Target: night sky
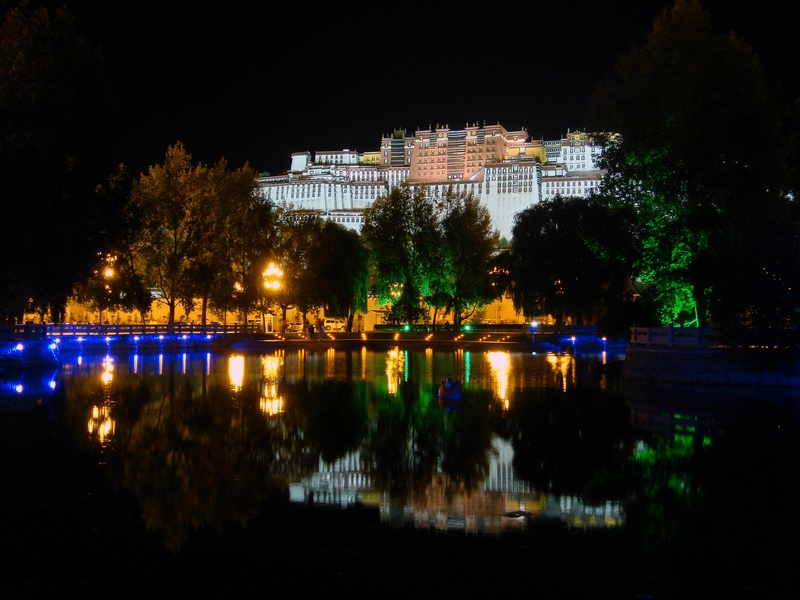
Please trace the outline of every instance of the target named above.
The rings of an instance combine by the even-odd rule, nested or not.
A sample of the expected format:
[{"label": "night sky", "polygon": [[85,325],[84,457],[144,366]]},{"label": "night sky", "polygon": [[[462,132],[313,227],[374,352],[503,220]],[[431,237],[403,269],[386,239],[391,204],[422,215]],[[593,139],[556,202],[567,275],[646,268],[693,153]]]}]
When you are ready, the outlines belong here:
[{"label": "night sky", "polygon": [[[594,85],[611,76],[617,59],[650,31],[654,17],[673,2],[662,0],[583,0],[560,3],[506,2],[467,4],[424,2],[190,2],[183,0],[123,2],[64,0],[43,4],[65,6],[75,15],[78,29],[103,52],[116,97],[126,119],[126,155],[119,158],[137,173],[161,161],[168,146],[180,141],[197,162],[211,164],[224,157],[233,169],[248,163],[257,170],[280,174],[289,168],[291,152],[350,149],[362,152],[378,149],[381,136],[397,129],[413,130],[439,124],[462,129],[467,123],[500,123],[510,130],[525,129],[535,138],[555,139],[568,130],[583,130]],[[719,34],[734,30],[753,47],[771,81],[783,80],[789,98],[798,95],[798,40],[794,20],[773,11],[756,12],[767,4],[734,6],[729,0],[703,1]]]}]

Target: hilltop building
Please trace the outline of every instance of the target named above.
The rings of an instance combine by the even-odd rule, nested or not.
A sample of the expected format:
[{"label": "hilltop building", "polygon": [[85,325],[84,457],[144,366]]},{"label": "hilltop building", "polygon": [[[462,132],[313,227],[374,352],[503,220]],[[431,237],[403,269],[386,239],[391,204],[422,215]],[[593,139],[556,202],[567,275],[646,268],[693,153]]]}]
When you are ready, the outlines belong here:
[{"label": "hilltop building", "polygon": [[600,184],[603,174],[597,165],[602,150],[588,133],[568,133],[557,141],[532,140],[526,131],[508,131],[501,125],[471,124],[462,129],[453,129],[446,125],[417,131],[412,135],[400,129],[382,137],[378,152],[359,153],[348,149],[337,151],[317,151],[313,159],[309,151],[292,153],[290,170],[280,175],[259,178],[259,185],[264,198],[296,210],[317,211],[322,218],[332,220],[359,232],[363,223],[363,211],[379,197],[387,195],[392,187],[405,183],[411,186],[424,186],[436,197],[449,191],[472,193],[486,206],[501,237],[511,240],[515,214],[556,194],[585,197]]}]

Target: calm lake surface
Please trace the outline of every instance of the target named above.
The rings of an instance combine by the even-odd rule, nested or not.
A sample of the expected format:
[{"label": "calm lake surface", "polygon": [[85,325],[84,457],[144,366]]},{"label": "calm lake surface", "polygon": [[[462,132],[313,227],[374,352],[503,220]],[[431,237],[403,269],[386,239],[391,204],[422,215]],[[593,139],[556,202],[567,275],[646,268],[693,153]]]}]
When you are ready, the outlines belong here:
[{"label": "calm lake surface", "polygon": [[[297,595],[340,591],[358,597],[380,593],[531,593],[534,597],[651,598],[797,598],[800,521],[800,392],[793,390],[658,385],[624,381],[597,367],[625,357],[601,352],[570,355],[504,351],[389,349],[305,349],[289,347],[255,355],[231,352],[63,356],[61,369],[0,381],[3,570],[0,592],[4,598],[43,597],[102,589],[115,597],[194,593],[206,598],[240,597],[240,593],[294,589]],[[461,402],[440,403],[435,391],[449,373],[464,384]]]}]

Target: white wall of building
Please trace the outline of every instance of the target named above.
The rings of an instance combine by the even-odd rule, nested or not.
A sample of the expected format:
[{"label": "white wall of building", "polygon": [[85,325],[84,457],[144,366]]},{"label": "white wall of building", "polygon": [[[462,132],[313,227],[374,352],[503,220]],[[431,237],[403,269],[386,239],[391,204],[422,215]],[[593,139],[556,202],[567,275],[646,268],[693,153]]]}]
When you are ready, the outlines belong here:
[{"label": "white wall of building", "polygon": [[[549,199],[557,195],[585,197],[600,184],[603,173],[596,168],[601,151],[585,133],[572,133],[557,141],[546,141],[542,143],[547,150],[548,164],[543,166],[534,161],[518,160],[490,164],[482,167],[468,180],[416,183],[430,189],[433,194],[440,195],[451,185],[456,192],[472,192],[488,210],[494,226],[502,237],[510,240],[516,214],[544,199]],[[259,183],[264,198],[293,209],[319,211],[322,216],[360,232],[363,221],[358,215],[379,197],[388,195],[390,189],[408,182],[410,167],[392,167],[357,164],[359,153],[345,149],[341,151],[317,152],[317,161],[312,163],[308,152],[292,153],[292,170],[285,175],[260,178]]]}]

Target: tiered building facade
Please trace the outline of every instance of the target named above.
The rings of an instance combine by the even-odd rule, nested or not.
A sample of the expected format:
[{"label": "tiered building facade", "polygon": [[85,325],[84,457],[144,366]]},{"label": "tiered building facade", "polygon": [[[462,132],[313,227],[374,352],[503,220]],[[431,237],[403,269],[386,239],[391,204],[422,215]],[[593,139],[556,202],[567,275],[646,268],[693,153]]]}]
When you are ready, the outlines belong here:
[{"label": "tiered building facade", "polygon": [[452,129],[446,125],[417,131],[410,135],[403,129],[381,137],[379,151],[362,153],[346,149],[339,151],[317,151],[313,159],[309,151],[291,154],[291,169],[282,175],[261,177],[258,182],[264,198],[291,209],[318,212],[321,218],[332,220],[359,232],[363,223],[363,211],[379,197],[388,195],[391,188],[403,184],[426,187],[435,198],[449,191],[473,193],[489,211],[494,226],[502,238],[511,239],[515,215],[534,204],[557,195],[585,197],[601,183],[603,172],[597,167],[601,148],[588,133],[568,133],[558,141],[532,140],[526,131],[508,131],[501,125],[472,124],[460,129]]}]

